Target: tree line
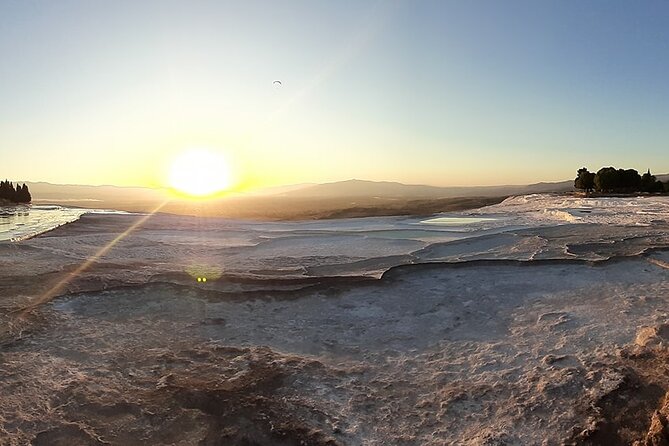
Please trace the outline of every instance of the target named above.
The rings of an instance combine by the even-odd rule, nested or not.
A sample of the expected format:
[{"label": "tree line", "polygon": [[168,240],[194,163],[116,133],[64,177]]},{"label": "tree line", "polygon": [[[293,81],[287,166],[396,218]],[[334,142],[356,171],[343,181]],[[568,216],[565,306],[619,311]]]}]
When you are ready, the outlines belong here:
[{"label": "tree line", "polygon": [[665,183],[658,180],[655,176],[651,174],[650,169],[641,176],[635,169],[617,169],[613,167],[604,167],[595,173],[589,172],[587,168],[583,167],[577,171],[577,176],[574,182],[574,188],[587,192],[622,193],[649,192],[647,193],[665,192],[669,192],[669,181]]},{"label": "tree line", "polygon": [[30,203],[32,198],[27,185],[26,184],[20,185],[17,183],[15,188],[12,182],[6,181],[0,181],[0,200],[4,199],[16,203]]}]

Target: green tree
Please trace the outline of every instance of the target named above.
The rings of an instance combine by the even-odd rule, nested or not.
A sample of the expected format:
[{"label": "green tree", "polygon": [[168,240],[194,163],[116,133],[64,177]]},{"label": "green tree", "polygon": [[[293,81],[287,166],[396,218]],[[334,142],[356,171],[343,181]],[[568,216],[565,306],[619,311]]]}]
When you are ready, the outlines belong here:
[{"label": "green tree", "polygon": [[0,199],[7,200],[16,203],[29,203],[31,200],[31,195],[27,186],[25,183],[21,186],[18,184],[14,187],[13,183],[7,180],[3,180],[5,181],[0,181]]},{"label": "green tree", "polygon": [[32,198],[27,185],[24,183],[20,188],[17,184],[17,201],[21,203],[27,203],[31,202],[31,198]]},{"label": "green tree", "polygon": [[584,190],[587,192],[593,191],[595,184],[594,185],[595,174],[589,171],[586,167],[577,170],[577,176],[574,182],[574,187],[578,189]]},{"label": "green tree", "polygon": [[619,186],[620,182],[619,175],[619,171],[613,167],[603,167],[596,173],[594,181],[595,185],[595,189],[599,192],[612,192]]},{"label": "green tree", "polygon": [[640,190],[641,182],[641,177],[638,172],[634,169],[618,169],[618,174],[619,184],[614,188],[622,192],[635,192]]},{"label": "green tree", "polygon": [[658,192],[662,192],[664,189],[664,184],[660,181],[658,181],[656,177],[650,173],[650,168],[641,178],[640,189],[643,192],[651,192],[649,193]]}]

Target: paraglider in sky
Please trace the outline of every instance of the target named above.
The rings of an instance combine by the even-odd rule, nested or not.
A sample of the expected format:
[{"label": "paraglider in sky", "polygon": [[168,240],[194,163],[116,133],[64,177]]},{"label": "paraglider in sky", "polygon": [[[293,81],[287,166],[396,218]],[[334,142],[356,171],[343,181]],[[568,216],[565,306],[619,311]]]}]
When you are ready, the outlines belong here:
[{"label": "paraglider in sky", "polygon": [[274,80],[273,82],[273,86],[277,87],[281,87],[282,86],[282,82],[279,80]]}]

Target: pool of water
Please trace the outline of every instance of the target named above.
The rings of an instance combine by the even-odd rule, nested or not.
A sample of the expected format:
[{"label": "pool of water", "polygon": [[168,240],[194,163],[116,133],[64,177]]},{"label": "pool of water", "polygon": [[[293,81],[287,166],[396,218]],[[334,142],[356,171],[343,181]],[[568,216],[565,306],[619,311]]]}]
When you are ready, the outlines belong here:
[{"label": "pool of water", "polygon": [[87,210],[57,206],[23,205],[17,205],[15,206],[0,206],[0,241],[15,241],[25,239],[50,230],[67,223],[77,220]]},{"label": "pool of water", "polygon": [[25,240],[63,225],[78,220],[84,213],[101,213],[126,214],[126,212],[109,210],[96,210],[66,207],[55,205],[15,205],[11,206],[0,206],[0,242]]},{"label": "pool of water", "polygon": [[421,225],[422,224],[441,226],[458,226],[479,223],[495,221],[495,218],[471,217],[438,217],[420,221]]}]

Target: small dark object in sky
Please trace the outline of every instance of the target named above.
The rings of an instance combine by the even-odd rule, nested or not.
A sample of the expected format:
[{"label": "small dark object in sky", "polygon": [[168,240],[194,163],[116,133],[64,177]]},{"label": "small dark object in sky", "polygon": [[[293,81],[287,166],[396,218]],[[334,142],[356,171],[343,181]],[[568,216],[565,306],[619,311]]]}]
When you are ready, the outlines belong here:
[{"label": "small dark object in sky", "polygon": [[273,85],[278,86],[282,86],[282,82],[279,80],[274,80],[273,83]]}]

